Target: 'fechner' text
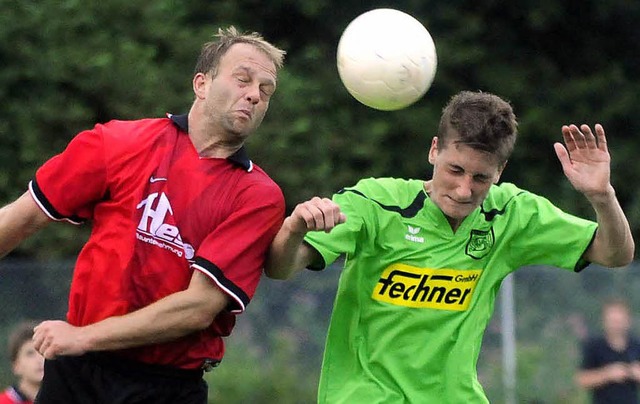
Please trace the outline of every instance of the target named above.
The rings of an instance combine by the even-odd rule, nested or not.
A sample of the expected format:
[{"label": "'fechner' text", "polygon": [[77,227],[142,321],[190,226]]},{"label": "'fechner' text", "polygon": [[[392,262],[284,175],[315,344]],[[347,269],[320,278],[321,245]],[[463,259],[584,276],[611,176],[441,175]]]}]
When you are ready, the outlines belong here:
[{"label": "'fechner' text", "polygon": [[371,297],[376,300],[402,306],[418,308],[429,308],[445,310],[465,311],[468,307],[482,270],[467,270],[420,268],[402,264],[393,264],[384,270],[382,275],[375,287]]}]

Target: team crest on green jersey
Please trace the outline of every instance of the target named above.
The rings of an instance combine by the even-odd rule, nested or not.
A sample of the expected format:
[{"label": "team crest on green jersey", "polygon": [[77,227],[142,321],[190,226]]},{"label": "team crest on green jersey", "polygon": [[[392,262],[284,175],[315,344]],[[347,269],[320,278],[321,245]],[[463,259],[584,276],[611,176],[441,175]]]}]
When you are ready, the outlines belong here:
[{"label": "team crest on green jersey", "polygon": [[469,240],[467,243],[465,251],[466,254],[475,259],[480,259],[486,256],[490,251],[493,246],[495,241],[494,237],[493,228],[487,231],[479,230],[472,230],[470,236]]}]

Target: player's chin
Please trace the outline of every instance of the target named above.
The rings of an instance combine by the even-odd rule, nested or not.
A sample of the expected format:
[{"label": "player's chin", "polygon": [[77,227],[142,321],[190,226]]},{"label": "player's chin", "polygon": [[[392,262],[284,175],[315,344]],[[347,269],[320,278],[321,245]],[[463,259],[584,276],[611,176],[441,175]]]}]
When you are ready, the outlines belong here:
[{"label": "player's chin", "polygon": [[445,215],[453,219],[460,220],[464,220],[468,216],[474,211],[476,207],[475,205],[467,204],[452,203],[451,205],[446,208]]},{"label": "player's chin", "polygon": [[255,126],[248,122],[238,122],[233,123],[235,124],[228,128],[228,132],[234,140],[243,141],[247,139],[251,133],[255,131]]},{"label": "player's chin", "polygon": [[258,128],[260,124],[261,120],[251,119],[238,119],[235,124],[235,128],[238,134],[246,138]]}]

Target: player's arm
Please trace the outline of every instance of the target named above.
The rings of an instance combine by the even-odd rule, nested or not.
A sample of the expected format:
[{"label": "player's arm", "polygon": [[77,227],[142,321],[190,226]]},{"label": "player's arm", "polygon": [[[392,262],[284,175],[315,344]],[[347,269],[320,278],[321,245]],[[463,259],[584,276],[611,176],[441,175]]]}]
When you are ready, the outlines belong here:
[{"label": "player's arm", "polygon": [[84,327],[75,327],[63,321],[46,321],[35,327],[34,346],[47,360],[62,355],[79,355],[89,351],[115,350],[170,341],[206,328],[210,325],[218,313],[225,309],[229,303],[229,297],[205,275],[196,269],[186,290],[172,294],[143,308],[125,315],[112,317]]},{"label": "player's arm", "polygon": [[34,200],[29,192],[26,192],[16,200],[0,209],[0,258],[6,255],[24,240],[51,222],[51,220],[39,207]]},{"label": "player's arm", "polygon": [[640,382],[640,362],[636,360],[636,361],[631,362],[629,365],[629,374],[630,374],[629,378],[635,382],[637,383]]},{"label": "player's arm", "polygon": [[604,129],[600,124],[595,124],[595,135],[587,125],[583,125],[579,128],[575,125],[563,126],[562,131],[565,144],[556,143],[554,147],[565,174],[575,189],[584,194],[596,212],[598,227],[593,241],[585,253],[584,258],[589,261],[607,267],[621,267],[629,264],[633,259],[635,247],[628,221],[618,201],[613,187],[610,182],[610,159]]},{"label": "player's arm", "polygon": [[627,219],[624,214],[615,195],[615,191],[611,188],[611,193],[598,199],[596,198],[589,199],[596,212],[598,225],[595,236],[589,248],[585,251],[584,258],[590,262],[596,263],[606,267],[620,267],[630,264],[633,258],[635,247]]},{"label": "player's arm", "polygon": [[[216,262],[220,263],[237,277],[253,277],[257,283],[268,245],[280,226],[284,209],[284,198],[274,184],[263,192],[247,192],[239,208],[227,218],[224,226],[218,226],[218,232],[213,232],[201,243],[194,270],[189,284],[185,290],[176,292],[135,311],[121,316],[114,316],[84,327],[74,327],[63,321],[47,321],[35,328],[34,345],[47,359],[62,355],[77,355],[89,351],[115,350],[166,342],[209,328],[219,314],[228,309],[241,310],[236,306],[230,306],[237,303],[243,305],[249,302],[240,302],[241,298],[223,289],[225,283],[208,271],[206,263],[211,263],[206,257],[217,252]],[[247,229],[253,229],[241,242],[229,244],[228,240],[233,236]]]},{"label": "player's arm", "polygon": [[630,376],[630,372],[627,364],[620,362],[612,363],[599,368],[587,369],[582,369],[577,372],[575,379],[578,385],[586,389],[592,389],[613,383],[624,383]]},{"label": "player's arm", "polygon": [[265,273],[268,277],[276,279],[285,279],[289,278],[298,271],[306,267],[320,258],[318,252],[303,241],[305,234],[310,231],[324,231],[329,232],[337,225],[345,222],[346,218],[336,203],[329,199],[315,197],[310,200],[297,205],[291,215],[285,219],[282,226],[271,245],[265,265]]}]

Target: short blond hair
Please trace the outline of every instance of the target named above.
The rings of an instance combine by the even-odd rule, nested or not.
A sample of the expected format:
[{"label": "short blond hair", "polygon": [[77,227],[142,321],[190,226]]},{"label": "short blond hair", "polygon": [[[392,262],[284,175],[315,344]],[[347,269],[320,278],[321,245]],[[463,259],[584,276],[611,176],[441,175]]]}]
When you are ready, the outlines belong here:
[{"label": "short blond hair", "polygon": [[229,49],[233,45],[239,43],[244,43],[252,45],[269,57],[276,67],[276,71],[282,68],[286,52],[278,48],[267,41],[257,32],[245,33],[241,33],[233,26],[224,29],[220,28],[215,36],[217,40],[205,43],[198,58],[194,73],[213,73],[215,76],[221,58]]}]

